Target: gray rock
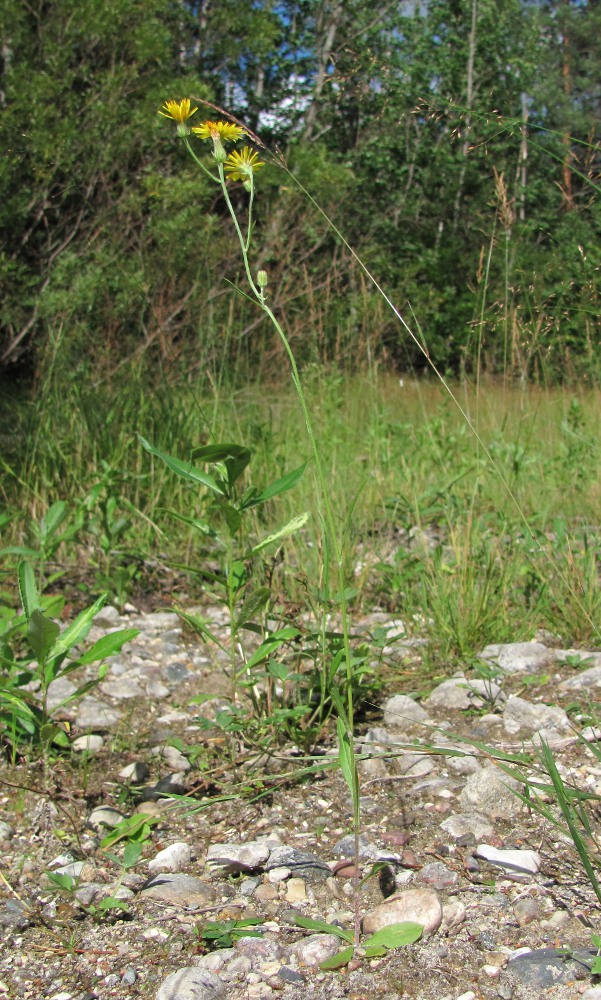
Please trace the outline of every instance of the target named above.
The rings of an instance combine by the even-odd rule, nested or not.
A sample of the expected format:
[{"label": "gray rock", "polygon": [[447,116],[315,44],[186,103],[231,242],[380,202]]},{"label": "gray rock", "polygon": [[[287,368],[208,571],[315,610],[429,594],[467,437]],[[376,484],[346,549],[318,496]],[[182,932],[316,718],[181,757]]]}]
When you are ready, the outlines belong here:
[{"label": "gray rock", "polygon": [[477,812],[494,819],[511,818],[518,814],[521,807],[520,802],[516,795],[512,793],[512,789],[519,790],[521,786],[516,780],[505,774],[493,765],[482,769],[469,777],[459,799],[461,807],[468,813]]},{"label": "gray rock", "polygon": [[146,882],[139,893],[139,898],[143,900],[157,900],[173,905],[192,907],[205,907],[215,901],[215,891],[213,887],[203,880],[191,875],[163,873],[154,876]]},{"label": "gray rock", "polygon": [[437,768],[431,755],[407,752],[394,757],[391,762],[393,769],[396,773],[417,779],[433,772]]},{"label": "gray rock", "polygon": [[239,953],[233,948],[217,950],[197,959],[196,965],[218,975],[226,983],[244,982],[252,969],[252,963],[248,957]]},{"label": "gray rock", "polygon": [[140,699],[144,696],[144,692],[139,682],[139,674],[137,670],[133,670],[119,676],[110,678],[102,682],[100,686],[100,691],[104,696],[108,696],[118,701],[132,699]]},{"label": "gray rock", "polygon": [[139,784],[147,779],[150,772],[149,768],[144,762],[135,762],[127,765],[118,772],[118,777],[132,784]]},{"label": "gray rock", "polygon": [[542,730],[554,729],[559,732],[571,730],[571,723],[565,711],[561,708],[538,703],[533,704],[518,696],[510,696],[507,701],[503,715],[505,731],[510,735],[531,735]]},{"label": "gray rock", "polygon": [[3,821],[0,821],[0,843],[7,842],[11,840],[14,834],[12,827],[7,823]]},{"label": "gray rock", "polygon": [[[332,852],[335,856],[345,858],[354,858],[355,846],[355,839],[353,834],[349,834],[340,839],[331,849]],[[369,842],[364,836],[359,836],[359,859],[374,861],[377,858],[378,850],[377,846]]]},{"label": "gray rock", "polygon": [[371,934],[385,927],[395,923],[409,921],[423,925],[424,934],[434,933],[440,925],[442,918],[442,905],[436,892],[430,889],[409,889],[390,896],[386,901],[364,915],[363,922],[363,930],[365,934]]},{"label": "gray rock", "polygon": [[180,619],[175,613],[165,612],[156,612],[145,615],[142,619],[142,624],[146,632],[152,631],[163,633],[171,629],[179,629],[180,623]]},{"label": "gray rock", "polygon": [[441,862],[434,862],[426,865],[420,870],[416,877],[416,882],[427,885],[435,890],[442,891],[446,889],[452,888],[458,884],[459,880],[459,875]]},{"label": "gray rock", "polygon": [[263,841],[254,841],[242,844],[223,843],[211,845],[207,853],[206,862],[208,868],[213,872],[217,871],[223,874],[234,874],[242,872],[251,872],[263,869],[270,856],[270,847]]},{"label": "gray rock", "polygon": [[586,949],[575,949],[573,953],[577,961],[572,958],[567,958],[565,952],[560,949],[546,948],[531,951],[510,960],[506,968],[506,975],[513,983],[526,985],[533,989],[543,989],[572,981],[587,968],[589,969],[596,952]]},{"label": "gray rock", "polygon": [[75,723],[81,729],[88,729],[94,732],[101,730],[109,730],[119,722],[120,717],[120,713],[113,709],[109,708],[105,703],[90,695],[86,695],[78,703]]},{"label": "gray rock", "polygon": [[26,905],[19,900],[15,899],[10,899],[0,904],[0,926],[6,929],[23,930],[29,926],[30,921],[29,917],[30,913]]},{"label": "gray rock", "polygon": [[149,871],[153,873],[162,872],[179,872],[191,863],[191,850],[189,845],[184,842],[176,842],[161,850],[148,864]]},{"label": "gray rock", "polygon": [[429,721],[429,715],[422,706],[413,699],[405,695],[398,694],[387,699],[383,706],[383,720],[385,726],[398,726],[408,722],[414,723]]},{"label": "gray rock", "polygon": [[78,686],[66,677],[62,676],[51,682],[48,687],[47,702],[48,710],[53,712],[67,699],[72,697],[75,693]]},{"label": "gray rock", "polygon": [[158,756],[167,763],[170,769],[174,772],[184,773],[191,769],[191,764],[184,754],[174,746],[168,745],[163,747],[153,747],[152,750],[153,755]]},{"label": "gray rock", "polygon": [[117,810],[107,806],[102,806],[93,810],[87,821],[87,825],[92,828],[99,831],[103,827],[107,827],[111,829],[115,827],[125,819],[125,815]]},{"label": "gray rock", "polygon": [[425,702],[428,707],[436,707],[448,709],[465,710],[472,708],[481,708],[486,702],[494,703],[503,698],[500,686],[492,681],[477,679],[468,679],[464,676],[458,676],[444,681],[435,688]]},{"label": "gray rock", "polygon": [[313,934],[295,943],[290,949],[291,954],[295,956],[300,966],[316,967],[337,953],[343,946],[342,942],[332,934]]},{"label": "gray rock", "polygon": [[468,835],[473,835],[476,840],[481,840],[492,835],[494,831],[494,827],[490,820],[483,816],[474,812],[468,813],[452,814],[440,824],[441,829],[448,833],[454,840],[458,840]]},{"label": "gray rock", "polygon": [[559,689],[565,691],[580,690],[601,687],[601,666],[595,666],[578,673],[574,676],[560,683]]},{"label": "gray rock", "polygon": [[498,849],[485,843],[477,846],[476,855],[501,868],[512,874],[536,874],[540,869],[542,861],[540,856],[536,851],[528,850]]},{"label": "gray rock", "polygon": [[499,666],[504,671],[511,674],[528,673],[537,673],[554,665],[555,661],[555,652],[539,642],[524,642],[520,643],[498,644],[488,645],[479,655],[481,659]]},{"label": "gray rock", "polygon": [[253,969],[259,968],[264,963],[270,961],[275,961],[281,959],[285,954],[284,948],[280,942],[270,937],[256,938],[246,937],[238,940],[236,947],[237,951],[250,959]]},{"label": "gray rock", "polygon": [[173,795],[181,795],[185,793],[185,786],[183,782],[184,775],[179,773],[166,775],[153,785],[147,786],[140,790],[140,796],[142,801],[157,801]]},{"label": "gray rock", "polygon": [[106,605],[95,615],[94,622],[95,625],[109,628],[118,624],[120,620],[120,615],[118,609],[111,605]]},{"label": "gray rock", "polygon": [[445,765],[450,770],[459,775],[468,776],[475,773],[481,769],[481,765],[477,758],[470,755],[458,756],[454,757],[450,756],[445,759]]},{"label": "gray rock", "polygon": [[155,996],[155,1000],[217,1000],[226,995],[226,987],[220,978],[213,973],[205,969],[197,967],[187,967],[171,974],[164,981]]},{"label": "gray rock", "polygon": [[295,877],[300,877],[310,884],[318,884],[331,877],[332,872],[326,863],[310,852],[283,845],[273,849],[265,866],[266,871],[275,868],[284,866],[289,868]]}]

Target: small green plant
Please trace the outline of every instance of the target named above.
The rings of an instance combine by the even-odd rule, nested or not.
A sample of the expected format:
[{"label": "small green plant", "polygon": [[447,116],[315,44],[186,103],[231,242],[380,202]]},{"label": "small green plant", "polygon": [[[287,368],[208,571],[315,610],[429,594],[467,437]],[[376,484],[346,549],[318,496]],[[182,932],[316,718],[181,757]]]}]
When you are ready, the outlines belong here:
[{"label": "small green plant", "polygon": [[[106,672],[105,660],[120,651],[124,644],[140,633],[137,629],[119,630],[104,636],[82,653],[76,649],[85,639],[92,626],[94,618],[105,602],[107,595],[102,595],[95,603],[80,613],[72,623],[61,632],[59,625],[48,616],[48,603],[40,599],[35,582],[33,569],[29,563],[21,562],[18,569],[18,581],[24,616],[4,616],[6,627],[1,649],[0,693],[3,699],[0,717],[0,732],[3,738],[14,746],[21,742],[34,741],[48,748],[52,743],[67,748],[70,743],[65,732],[54,720],[53,716],[60,707],[80,698],[98,684]],[[96,663],[100,664],[96,677],[83,683],[57,704],[49,705],[50,686],[54,681],[68,676],[82,668]],[[28,645],[33,655],[21,654],[23,644]],[[22,640],[16,648],[18,637]]]},{"label": "small green plant", "polygon": [[110,915],[117,913],[126,914],[128,910],[127,902],[119,898],[117,894],[128,871],[136,866],[141,855],[142,847],[139,842],[128,843],[124,849],[122,859],[106,853],[106,857],[121,869],[119,876],[108,895],[96,902],[85,904],[76,899],[76,893],[79,886],[79,879],[67,873],[46,872],[46,876],[53,886],[65,893],[89,916],[96,922],[100,923],[105,921]]},{"label": "small green plant", "polygon": [[390,951],[416,942],[423,934],[423,925],[408,921],[390,925],[370,935],[359,944],[354,933],[338,926],[321,921],[297,916],[295,922],[297,926],[320,933],[334,934],[348,945],[331,958],[320,964],[322,971],[334,971],[344,967],[355,957],[371,959],[384,956]]},{"label": "small green plant", "polygon": [[48,568],[52,567],[58,551],[61,546],[74,541],[80,536],[84,522],[83,511],[78,507],[74,516],[65,501],[57,499],[40,519],[30,518],[25,528],[26,544],[8,546],[0,550],[0,556],[15,555],[30,562],[35,567],[38,585],[41,590],[43,583],[47,586],[53,584],[63,576],[64,572],[62,566],[48,573]]},{"label": "small green plant", "polygon": [[207,951],[233,947],[238,940],[247,937],[262,937],[262,932],[252,929],[264,923],[263,918],[242,918],[229,920],[209,921],[203,924],[197,924],[195,929],[198,937]]}]

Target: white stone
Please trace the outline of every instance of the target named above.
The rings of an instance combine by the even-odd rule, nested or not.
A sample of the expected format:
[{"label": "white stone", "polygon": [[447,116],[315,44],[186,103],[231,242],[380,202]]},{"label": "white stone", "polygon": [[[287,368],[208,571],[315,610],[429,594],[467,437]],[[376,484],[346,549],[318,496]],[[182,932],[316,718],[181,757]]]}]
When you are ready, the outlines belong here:
[{"label": "white stone", "polygon": [[555,651],[538,642],[522,642],[520,643],[498,644],[489,645],[478,655],[481,659],[496,664],[504,671],[511,674],[520,673],[536,673],[555,664]]},{"label": "white stone", "polygon": [[422,706],[413,699],[405,695],[398,694],[391,697],[384,703],[383,710],[383,720],[385,726],[397,726],[406,722],[418,722],[429,721],[429,715]]},{"label": "white stone", "polygon": [[306,937],[291,946],[290,951],[297,959],[300,965],[315,967],[334,955],[345,946],[335,935],[325,934],[314,934]]},{"label": "white stone", "polygon": [[189,845],[184,842],[175,842],[162,850],[157,854],[155,858],[148,863],[148,868],[151,873],[164,872],[179,872],[191,863],[191,850]]},{"label": "white stone", "polygon": [[443,914],[441,902],[436,892],[430,889],[409,889],[392,895],[383,903],[366,913],[363,919],[363,930],[366,935],[371,934],[391,924],[408,921],[423,925],[425,935],[437,930],[441,923]]},{"label": "white stone", "polygon": [[491,766],[485,768],[469,777],[460,796],[460,804],[465,812],[481,812],[491,818],[511,818],[519,812],[521,805],[518,798],[510,789],[519,790],[521,786],[518,781],[507,775],[497,767]]},{"label": "white stone", "polygon": [[524,873],[536,874],[540,869],[542,862],[540,855],[532,850],[498,849],[485,843],[477,846],[476,855],[510,872],[519,874]]},{"label": "white stone", "polygon": [[521,732],[531,734],[545,730],[553,729],[557,732],[571,730],[571,723],[566,713],[562,708],[540,704],[533,704],[518,696],[510,696],[507,701],[503,715],[505,731],[510,735],[515,735]]},{"label": "white stone", "polygon": [[223,982],[213,973],[208,970],[197,967],[186,967],[171,974],[164,981],[155,996],[155,1000],[215,1000],[226,995],[226,988]]},{"label": "white stone", "polygon": [[212,871],[219,870],[225,874],[233,874],[237,872],[252,871],[262,868],[270,856],[270,846],[263,842],[255,841],[243,844],[224,843],[212,845],[207,852],[206,864]]},{"label": "white stone", "polygon": [[454,840],[458,840],[462,837],[468,834],[472,834],[478,840],[492,835],[494,831],[493,824],[487,818],[476,813],[464,813],[460,814],[452,814],[440,824],[441,829],[448,833]]},{"label": "white stone", "polygon": [[76,738],[71,745],[71,749],[76,752],[81,752],[94,753],[100,750],[104,744],[103,738],[99,735],[92,734],[88,734]]}]

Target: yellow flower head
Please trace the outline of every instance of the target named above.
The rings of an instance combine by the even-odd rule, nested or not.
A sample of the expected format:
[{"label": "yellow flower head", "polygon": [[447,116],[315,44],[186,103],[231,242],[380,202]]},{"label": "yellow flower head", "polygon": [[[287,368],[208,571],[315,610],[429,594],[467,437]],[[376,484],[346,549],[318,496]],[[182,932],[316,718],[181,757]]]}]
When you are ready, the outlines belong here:
[{"label": "yellow flower head", "polygon": [[264,161],[259,161],[257,152],[246,146],[240,152],[234,151],[229,154],[224,164],[224,169],[230,180],[235,181],[240,180],[245,181],[249,181],[255,171],[264,165]]},{"label": "yellow flower head", "polygon": [[241,127],[231,123],[222,121],[206,121],[202,125],[192,128],[192,131],[198,135],[203,140],[237,141],[245,134],[245,130]]},{"label": "yellow flower head", "polygon": [[186,98],[178,102],[174,100],[166,101],[163,106],[163,109],[158,112],[163,116],[172,119],[179,125],[185,125],[187,121],[198,109],[196,108],[190,109],[190,99]]}]

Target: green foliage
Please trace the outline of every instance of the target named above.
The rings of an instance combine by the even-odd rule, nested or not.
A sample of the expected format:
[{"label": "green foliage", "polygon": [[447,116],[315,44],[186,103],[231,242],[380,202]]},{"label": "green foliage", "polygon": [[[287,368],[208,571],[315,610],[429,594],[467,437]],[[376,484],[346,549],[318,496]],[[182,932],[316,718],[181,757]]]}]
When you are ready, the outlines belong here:
[{"label": "green foliage", "polygon": [[209,921],[201,925],[196,925],[196,932],[205,947],[209,950],[233,947],[239,939],[247,937],[262,937],[262,931],[253,930],[254,927],[260,926],[263,922],[263,918],[241,918],[227,920]]},{"label": "green foliage", "polygon": [[[32,567],[29,563],[21,562],[18,571],[19,590],[24,613],[21,617],[5,609],[0,619],[3,623],[0,668],[0,735],[4,741],[16,746],[30,741],[48,748],[52,744],[62,747],[69,747],[68,737],[52,716],[63,706],[83,696],[99,683],[106,671],[105,659],[119,652],[125,643],[138,635],[138,629],[118,630],[100,639],[83,652],[78,649],[92,627],[94,618],[106,600],[105,594],[78,615],[74,621],[61,632],[59,625],[47,615],[48,603],[39,598]],[[100,664],[96,678],[84,682],[55,705],[49,706],[50,684],[96,662]],[[24,641],[30,648],[34,656],[19,653]]]},{"label": "green foliage", "polygon": [[390,925],[364,939],[359,947],[358,941],[354,943],[354,934],[338,926],[323,921],[297,916],[295,922],[297,926],[320,933],[330,933],[349,943],[349,947],[342,950],[331,958],[320,964],[320,968],[324,971],[334,971],[347,965],[356,953],[366,958],[382,957],[390,951],[400,947],[404,947],[417,941],[422,936],[423,926],[413,922],[403,922]]}]

